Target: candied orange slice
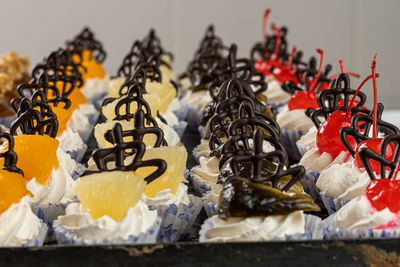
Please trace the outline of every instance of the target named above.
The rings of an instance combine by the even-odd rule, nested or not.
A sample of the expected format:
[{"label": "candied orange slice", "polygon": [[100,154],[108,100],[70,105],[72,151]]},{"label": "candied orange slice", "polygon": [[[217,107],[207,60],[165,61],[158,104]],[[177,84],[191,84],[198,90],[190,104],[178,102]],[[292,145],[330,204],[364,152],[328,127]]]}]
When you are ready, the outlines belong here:
[{"label": "candied orange slice", "polygon": [[[43,185],[45,185],[51,176],[52,170],[58,168],[59,164],[56,152],[60,142],[58,140],[47,135],[20,135],[18,136],[14,136],[14,151],[18,156],[18,160],[16,166],[24,172],[24,178],[28,181],[35,177],[37,182]],[[0,147],[0,152],[6,151],[8,148],[8,142]],[[0,166],[4,165],[4,160],[0,159]]]},{"label": "candied orange slice", "polygon": [[[142,98],[146,101],[149,106],[151,110],[151,115],[155,118],[157,115],[157,113],[160,101],[158,95],[154,93],[155,94],[144,94]],[[115,108],[117,104],[121,98],[115,100],[107,105],[102,107],[102,112],[104,116],[105,116],[107,120],[111,120],[116,116],[115,112]],[[130,105],[130,113],[133,114],[137,108],[137,102],[131,102]],[[125,115],[126,113],[126,105],[122,105],[119,110],[119,114],[121,115]]]},{"label": "candied orange slice", "polygon": [[132,172],[115,171],[90,174],[89,176],[84,176],[75,181],[73,188],[84,209],[88,212],[93,219],[97,219],[103,216],[107,215],[118,222],[126,216],[128,209],[135,206],[143,194],[146,184],[144,178]]},{"label": "candied orange slice", "polygon": [[166,112],[169,105],[176,95],[176,91],[172,86],[165,84],[154,82],[147,82],[146,85],[146,90],[149,94],[154,93],[156,93],[160,99],[159,110],[162,114]]},{"label": "candied orange slice", "polygon": [[[184,146],[165,146],[167,147],[151,148],[147,148],[142,160],[146,160],[160,158],[167,162],[167,169],[164,174],[148,184],[145,191],[145,195],[148,197],[155,197],[157,193],[163,190],[170,188],[173,194],[176,193],[180,183],[184,179],[183,175],[186,164],[187,158],[187,152]],[[155,171],[156,167],[144,167],[137,169],[137,173],[142,176],[145,177]]]},{"label": "candied orange slice", "polygon": [[6,170],[0,170],[0,214],[7,210],[12,204],[17,203],[25,196],[29,194],[28,190],[26,188],[26,182],[21,174],[14,172],[10,172]]}]

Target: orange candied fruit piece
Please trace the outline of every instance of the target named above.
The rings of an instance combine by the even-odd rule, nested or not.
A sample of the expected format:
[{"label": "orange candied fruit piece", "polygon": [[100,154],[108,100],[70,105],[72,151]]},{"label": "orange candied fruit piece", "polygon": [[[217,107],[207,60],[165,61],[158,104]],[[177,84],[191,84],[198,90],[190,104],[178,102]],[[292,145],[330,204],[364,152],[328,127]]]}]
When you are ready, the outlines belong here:
[{"label": "orange candied fruit piece", "polygon": [[0,214],[6,211],[12,204],[17,203],[25,196],[29,194],[28,190],[26,188],[26,182],[22,175],[18,173],[5,170],[0,170]]},{"label": "orange candied fruit piece", "polygon": [[[82,72],[82,77],[85,82],[87,79],[96,78],[104,78],[106,74],[105,70],[101,64],[94,60],[93,53],[89,50],[84,50],[82,53],[82,65],[85,69],[86,67],[86,72]],[[77,58],[74,61],[79,62]]]},{"label": "orange candied fruit piece", "polygon": [[[18,156],[18,160],[16,166],[23,171],[25,180],[28,181],[35,177],[37,182],[43,185],[45,185],[50,177],[53,169],[57,169],[59,166],[57,155],[57,149],[59,145],[59,141],[58,140],[47,135],[20,135],[18,136],[14,136],[14,151]],[[8,149],[8,144],[0,145],[0,153]],[[4,165],[4,160],[0,158],[0,166]]]}]

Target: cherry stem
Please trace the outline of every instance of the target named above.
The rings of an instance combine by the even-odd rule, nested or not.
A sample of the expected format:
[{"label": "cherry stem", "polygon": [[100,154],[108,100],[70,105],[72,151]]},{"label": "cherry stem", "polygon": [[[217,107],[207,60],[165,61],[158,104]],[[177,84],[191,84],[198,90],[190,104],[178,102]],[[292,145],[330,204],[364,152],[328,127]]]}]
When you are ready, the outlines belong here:
[{"label": "cherry stem", "polygon": [[293,46],[293,48],[291,54],[289,58],[289,62],[288,66],[289,64],[289,69],[292,67],[293,59],[297,49],[296,46]]},{"label": "cherry stem", "polygon": [[318,80],[320,76],[322,69],[324,55],[324,51],[321,49],[316,49],[316,52],[320,54],[320,62],[318,72],[314,80],[314,82],[312,86],[311,85],[312,90],[310,91],[314,92],[315,89],[317,84],[318,84]]},{"label": "cherry stem", "polygon": [[344,64],[342,59],[339,60],[339,64],[341,71],[341,73],[345,73]]},{"label": "cherry stem", "polygon": [[280,42],[280,29],[274,25],[272,25],[272,27],[276,34],[276,39],[274,55],[275,58],[279,58],[278,57]]},{"label": "cherry stem", "polygon": [[[368,75],[370,76],[367,76],[364,80],[359,86],[352,98],[350,102],[349,106],[346,113],[346,114],[347,119],[349,115],[353,104],[359,92],[366,82],[372,78],[373,78],[372,75]],[[379,74],[377,72],[375,75],[376,78],[379,78]]]},{"label": "cherry stem", "polygon": [[[345,74],[346,74],[353,77],[358,78],[360,77],[360,75],[356,73],[350,72],[345,72]],[[340,74],[336,74],[334,75],[333,75],[327,78],[330,80],[336,79]]]},{"label": "cherry stem", "polygon": [[377,53],[375,53],[374,58],[371,64],[372,76],[373,81],[374,99],[374,104],[373,121],[373,138],[377,138],[377,90],[375,73],[376,65],[376,61]]},{"label": "cherry stem", "polygon": [[263,37],[264,41],[268,40],[267,39],[267,25],[269,13],[271,12],[271,10],[269,7],[264,13],[262,29]]}]

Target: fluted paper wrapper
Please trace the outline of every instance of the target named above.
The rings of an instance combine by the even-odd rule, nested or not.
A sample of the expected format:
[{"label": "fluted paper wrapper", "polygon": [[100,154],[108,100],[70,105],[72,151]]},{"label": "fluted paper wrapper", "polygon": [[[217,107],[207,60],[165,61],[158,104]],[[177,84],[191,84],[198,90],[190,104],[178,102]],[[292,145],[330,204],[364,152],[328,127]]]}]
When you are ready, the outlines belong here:
[{"label": "fluted paper wrapper", "polygon": [[74,234],[64,230],[61,226],[58,220],[54,221],[53,226],[55,231],[56,237],[58,244],[67,245],[99,245],[122,244],[151,244],[155,243],[158,235],[161,223],[161,218],[157,217],[156,221],[144,232],[140,233],[136,236],[131,235],[126,239],[118,238],[114,239],[92,240],[86,239],[79,237]]},{"label": "fluted paper wrapper", "polygon": [[207,197],[207,192],[206,195],[205,195],[201,198],[203,206],[208,217],[211,217],[217,214],[217,209],[216,211],[217,205],[214,203],[209,201]]},{"label": "fluted paper wrapper", "polygon": [[282,129],[280,138],[282,143],[285,148],[288,155],[291,160],[298,162],[301,158],[301,154],[297,146],[297,142],[301,137],[304,133],[305,132],[300,131],[286,130]]},{"label": "fluted paper wrapper", "polygon": [[46,224],[42,222],[41,224],[42,226],[37,237],[35,237],[35,239],[28,240],[25,244],[22,245],[22,247],[37,247],[42,246],[44,242],[48,232],[48,228]]},{"label": "fluted paper wrapper", "polygon": [[210,191],[211,189],[211,184],[206,182],[202,179],[196,174],[192,172],[191,172],[189,176],[189,178],[191,181],[194,189],[197,195],[201,197],[205,195],[207,191]]}]

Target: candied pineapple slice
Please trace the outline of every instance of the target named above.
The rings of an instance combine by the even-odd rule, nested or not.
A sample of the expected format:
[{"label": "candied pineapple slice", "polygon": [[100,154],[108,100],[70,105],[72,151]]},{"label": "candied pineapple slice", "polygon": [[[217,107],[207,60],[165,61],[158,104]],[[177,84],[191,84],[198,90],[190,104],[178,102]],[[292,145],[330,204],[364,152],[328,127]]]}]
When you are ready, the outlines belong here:
[{"label": "candied pineapple slice", "polygon": [[93,219],[97,219],[103,216],[107,215],[119,223],[126,215],[129,208],[134,207],[142,196],[146,186],[146,184],[142,176],[138,175],[133,172],[125,171],[111,171],[91,174],[80,178],[74,182],[73,188],[84,209],[90,214]]},{"label": "candied pineapple slice", "polygon": [[[53,169],[57,169],[59,166],[57,155],[57,149],[59,145],[59,141],[56,139],[46,135],[21,135],[19,136],[14,136],[14,151],[18,156],[18,160],[16,166],[24,172],[24,178],[28,181],[34,177],[36,177],[36,181],[44,186],[50,177]],[[0,153],[8,149],[8,144],[5,144],[0,147]],[[0,166],[3,166],[4,160],[0,158]]]},{"label": "candied pineapple slice", "polygon": [[173,87],[169,85],[156,82],[147,82],[146,85],[146,90],[149,94],[154,93],[156,93],[160,99],[159,110],[162,114],[166,112],[169,105],[176,95],[176,91]]},{"label": "candied pineapple slice", "polygon": [[29,194],[26,188],[26,183],[22,175],[18,173],[14,172],[10,172],[6,170],[0,170],[0,214],[7,210],[12,204],[17,203],[25,196]]},{"label": "candied pineapple slice", "polygon": [[[107,131],[112,129],[116,123],[120,123],[122,127],[123,131],[132,130],[134,127],[134,123],[131,121],[106,121],[108,122],[97,124],[94,131],[94,133],[95,137],[100,147],[105,148],[110,148],[114,145],[105,139],[104,134]],[[145,143],[146,147],[153,146],[157,139],[156,135],[152,134],[146,134],[143,138],[143,142]],[[133,141],[133,137],[129,136],[125,137],[124,136],[124,141],[127,142]]]},{"label": "candied pineapple slice", "polygon": [[110,80],[108,91],[109,97],[114,97],[112,98],[118,97],[120,96],[119,91],[120,87],[122,86],[125,81],[126,78],[124,77],[120,77],[116,78]]},{"label": "candied pineapple slice", "polygon": [[[180,183],[183,179],[184,170],[186,165],[187,157],[187,152],[184,146],[165,146],[167,147],[147,148],[142,160],[146,160],[160,158],[166,161],[167,165],[167,169],[162,176],[159,177],[152,182],[147,185],[145,193],[146,197],[154,197],[159,192],[166,189],[170,188],[175,195]],[[144,177],[148,176],[150,174],[155,171],[156,167],[144,167],[137,169],[137,173]]]},{"label": "candied pineapple slice", "polygon": [[[155,118],[157,115],[157,111],[159,107],[160,101],[160,100],[157,94],[153,93],[154,94],[144,94],[143,97],[144,99],[148,104],[151,110],[151,115]],[[115,100],[107,105],[102,107],[102,112],[104,116],[105,116],[107,120],[111,120],[116,116],[115,112],[115,108],[117,104],[120,100],[120,98]],[[135,102],[131,102],[130,105],[130,113],[134,114],[134,113],[137,108],[137,103]],[[119,110],[120,115],[125,115],[126,113],[126,105],[122,105]]]}]

